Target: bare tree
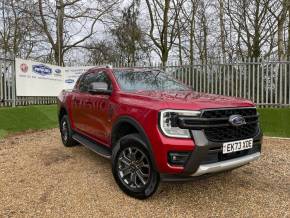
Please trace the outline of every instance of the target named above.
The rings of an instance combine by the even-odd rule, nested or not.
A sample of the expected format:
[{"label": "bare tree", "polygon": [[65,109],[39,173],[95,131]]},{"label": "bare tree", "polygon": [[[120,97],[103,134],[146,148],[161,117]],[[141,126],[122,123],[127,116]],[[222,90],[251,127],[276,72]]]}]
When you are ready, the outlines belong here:
[{"label": "bare tree", "polygon": [[200,38],[200,44],[199,42],[200,48],[200,60],[203,62],[201,63],[206,63],[208,60],[208,27],[208,23],[206,15],[206,7],[204,3],[205,2],[201,2],[201,10],[199,11],[201,19],[200,20],[201,31]]},{"label": "bare tree", "polygon": [[223,61],[227,60],[226,59],[226,40],[225,25],[224,16],[225,18],[224,5],[224,0],[218,0],[219,8],[219,19],[220,25],[219,23],[220,29],[220,39],[222,55]]},{"label": "bare tree", "polygon": [[[275,21],[273,21],[271,13],[268,10],[271,0],[256,0],[252,1],[248,0],[241,1],[237,0],[227,0],[227,14],[229,17],[236,34],[237,34],[238,38],[239,55],[244,57],[259,58],[262,54],[262,48],[268,49],[264,52],[264,56],[268,56],[273,50],[274,46],[274,36],[277,30],[277,26],[274,25]],[[246,54],[243,52],[246,51]]]},{"label": "bare tree", "polygon": [[288,0],[287,0],[286,5],[288,13],[288,38],[287,43],[288,45],[287,50],[287,58],[290,59],[290,1]]},{"label": "bare tree", "polygon": [[146,36],[145,38],[144,30],[141,25],[140,20],[140,0],[134,0],[126,7],[121,11],[121,16],[117,17],[115,15],[115,22],[109,28],[111,36],[114,42],[115,50],[118,51],[119,61],[117,62],[129,65],[136,65],[137,62],[142,60],[144,56],[148,56],[145,54],[150,50],[148,44]]},{"label": "bare tree", "polygon": [[199,4],[200,0],[188,0],[190,1],[186,1],[182,8],[182,15],[184,19],[183,26],[183,33],[185,40],[189,43],[185,43],[181,46],[185,52],[187,57],[188,57],[190,65],[193,65],[195,57],[195,43],[196,25],[196,21],[197,11]]},{"label": "bare tree", "polygon": [[50,0],[37,0],[30,9],[25,11],[33,20],[36,26],[40,28],[45,35],[49,44],[50,44],[53,54],[54,62],[64,66],[64,57],[66,52],[73,48],[80,46],[84,43],[97,32],[97,24],[104,22],[105,17],[116,7],[120,0],[101,0],[97,1],[69,0],[56,0],[54,3]]},{"label": "bare tree", "polygon": [[150,20],[150,28],[149,35],[153,43],[156,47],[161,60],[163,66],[166,66],[168,59],[170,50],[171,50],[174,43],[178,35],[177,26],[177,22],[184,0],[166,0],[162,1],[156,0],[146,0],[146,4],[148,9]]},{"label": "bare tree", "polygon": [[269,7],[268,9],[276,21],[277,23],[277,38],[278,54],[278,58],[280,59],[284,59],[285,57],[285,52],[286,52],[284,40],[284,30],[285,23],[287,19],[287,0],[277,0],[279,1],[274,1]]},{"label": "bare tree", "polygon": [[11,57],[16,56],[26,58],[30,56],[37,43],[41,41],[38,34],[33,27],[32,23],[30,18],[25,15],[19,8],[20,4],[24,8],[29,6],[30,3],[16,0],[12,0],[8,1],[6,0],[1,0],[0,3],[0,43],[0,51],[2,50],[3,53]]},{"label": "bare tree", "polygon": [[103,40],[99,41],[96,39],[92,38],[84,47],[87,51],[88,49],[88,55],[89,59],[87,60],[89,64],[97,65],[106,64],[117,63],[119,62],[119,58],[118,51],[116,51],[115,46],[112,46],[112,43],[107,40]]},{"label": "bare tree", "polygon": [[[199,59],[203,63],[207,63],[212,57],[221,56],[225,62],[227,58],[252,58],[274,56],[282,59],[290,56],[290,0],[163,0],[125,1],[125,7],[121,7],[123,0],[34,0],[30,1],[16,0],[0,0],[0,51],[12,56],[36,58],[48,62],[64,65],[72,54],[76,56],[78,48],[81,54],[86,49],[101,60],[105,59],[119,61],[129,64],[134,64],[142,59],[150,59],[151,50],[157,53],[163,65],[167,64],[168,59],[178,58],[179,63],[183,64],[187,61],[192,65],[195,59]],[[110,45],[115,46],[106,53]],[[139,1],[141,2],[141,9],[139,14]],[[143,5],[147,10],[142,10]]]}]

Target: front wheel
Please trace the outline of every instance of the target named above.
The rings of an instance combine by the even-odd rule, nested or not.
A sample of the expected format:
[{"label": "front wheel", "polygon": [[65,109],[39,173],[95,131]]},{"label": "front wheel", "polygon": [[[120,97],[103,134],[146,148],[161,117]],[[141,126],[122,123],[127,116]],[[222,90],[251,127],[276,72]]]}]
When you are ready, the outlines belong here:
[{"label": "front wheel", "polygon": [[69,119],[67,115],[64,115],[61,120],[60,122],[60,126],[61,138],[64,145],[64,146],[69,147],[75,146],[78,143],[72,138],[73,132],[71,128]]},{"label": "front wheel", "polygon": [[130,134],[120,139],[119,141],[113,150],[112,162],[112,169],[114,177],[117,183],[122,190],[128,195],[135,198],[140,199],[144,199],[149,197],[154,194],[158,187],[159,183],[159,175],[157,171],[153,168],[152,162],[150,158],[149,152],[144,147],[144,142],[138,134]]}]

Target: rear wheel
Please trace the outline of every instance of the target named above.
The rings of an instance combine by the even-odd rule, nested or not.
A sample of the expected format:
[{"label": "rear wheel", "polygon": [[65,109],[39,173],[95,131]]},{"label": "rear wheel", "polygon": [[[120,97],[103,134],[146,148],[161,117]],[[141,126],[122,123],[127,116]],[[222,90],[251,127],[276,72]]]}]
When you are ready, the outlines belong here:
[{"label": "rear wheel", "polygon": [[132,134],[124,137],[120,139],[113,151],[112,166],[113,174],[116,181],[120,188],[128,195],[132,197],[140,199],[144,199],[149,197],[155,192],[158,187],[159,183],[159,176],[158,172],[154,170],[148,151],[143,147],[144,143],[141,138],[138,134]]},{"label": "rear wheel", "polygon": [[67,115],[64,115],[61,120],[60,125],[60,129],[62,141],[64,145],[64,146],[69,147],[75,146],[78,143],[72,138],[73,132],[71,128],[69,120]]}]

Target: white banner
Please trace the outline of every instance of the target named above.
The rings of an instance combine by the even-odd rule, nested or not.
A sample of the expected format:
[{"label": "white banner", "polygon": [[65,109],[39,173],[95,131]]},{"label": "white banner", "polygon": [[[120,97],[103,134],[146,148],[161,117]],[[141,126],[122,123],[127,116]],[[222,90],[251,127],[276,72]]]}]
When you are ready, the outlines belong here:
[{"label": "white banner", "polygon": [[89,69],[94,68],[91,66],[85,66],[81,67],[64,67],[64,85],[63,89],[73,89],[74,86],[76,82],[80,76],[81,75]]},{"label": "white banner", "polygon": [[58,96],[62,89],[71,89],[74,87],[75,83],[79,76],[87,70],[93,67],[92,66],[78,67],[61,67],[28,60],[18,59],[15,60],[16,80],[16,92],[17,96]]}]

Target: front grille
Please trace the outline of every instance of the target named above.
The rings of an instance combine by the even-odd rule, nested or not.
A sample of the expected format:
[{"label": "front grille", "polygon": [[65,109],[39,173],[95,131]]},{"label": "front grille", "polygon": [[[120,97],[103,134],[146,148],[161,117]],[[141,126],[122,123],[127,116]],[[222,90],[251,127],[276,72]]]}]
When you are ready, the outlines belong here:
[{"label": "front grille", "polygon": [[[259,129],[258,120],[258,116],[257,112],[255,108],[237,108],[233,109],[209,110],[203,111],[201,117],[197,118],[187,117],[179,117],[178,123],[181,128],[185,128],[199,130],[203,130],[205,134],[209,141],[216,142],[226,142],[245,139],[252,138],[258,134]],[[244,117],[246,121],[246,124],[238,127],[233,126],[229,122],[229,117],[232,115],[240,115]]]},{"label": "front grille", "polygon": [[257,122],[252,124],[247,124],[240,127],[227,126],[223,127],[213,127],[205,128],[205,134],[210,141],[219,142],[232,141],[250,138],[253,138],[258,132],[258,126]]}]

